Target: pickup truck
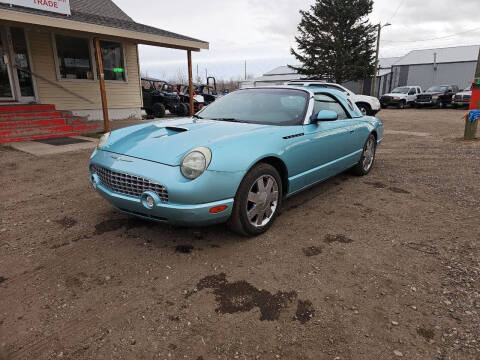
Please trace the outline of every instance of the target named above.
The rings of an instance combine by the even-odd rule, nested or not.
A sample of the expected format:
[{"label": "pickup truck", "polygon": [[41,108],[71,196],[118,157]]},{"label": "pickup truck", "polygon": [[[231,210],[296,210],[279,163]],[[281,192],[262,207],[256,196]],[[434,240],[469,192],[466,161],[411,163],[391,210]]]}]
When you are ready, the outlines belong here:
[{"label": "pickup truck", "polygon": [[472,89],[473,88],[469,87],[457,93],[452,97],[452,106],[453,108],[464,107],[464,106],[468,107],[470,104],[471,97],[472,93]]},{"label": "pickup truck", "polygon": [[428,89],[423,93],[418,95],[415,101],[415,107],[429,106],[433,106],[441,108],[445,108],[449,104],[451,104],[452,96],[459,91],[458,85],[442,85],[438,86],[433,86]]},{"label": "pickup truck", "polygon": [[381,107],[385,108],[389,106],[395,106],[402,110],[406,106],[411,106],[414,104],[418,94],[422,93],[422,90],[420,86],[402,86],[394,89],[389,93],[382,95],[380,99]]},{"label": "pickup truck", "polygon": [[379,100],[375,97],[363,95],[358,95],[354,93],[346,88],[338,84],[334,83],[329,83],[321,81],[315,80],[293,80],[284,84],[291,86],[322,87],[336,90],[340,91],[344,93],[350,97],[351,101],[355,103],[361,112],[365,115],[373,116],[380,111],[381,108]]}]

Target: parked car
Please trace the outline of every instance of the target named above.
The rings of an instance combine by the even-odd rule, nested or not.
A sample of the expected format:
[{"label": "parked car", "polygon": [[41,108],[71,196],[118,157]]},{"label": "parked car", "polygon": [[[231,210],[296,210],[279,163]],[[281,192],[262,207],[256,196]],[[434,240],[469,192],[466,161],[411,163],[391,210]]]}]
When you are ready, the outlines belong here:
[{"label": "parked car", "polygon": [[244,235],[257,235],[266,231],[272,224],[284,199],[347,169],[360,176],[368,174],[374,162],[376,148],[383,138],[383,125],[380,119],[363,115],[344,93],[324,88],[264,87],[238,90],[222,97],[202,110],[193,117],[145,123],[113,131],[102,136],[90,159],[90,180],[95,190],[114,206],[126,213],[147,219],[183,225],[206,225],[228,221],[232,229]]},{"label": "parked car", "polygon": [[401,109],[405,108],[407,106],[413,106],[417,97],[422,91],[421,86],[402,86],[394,89],[389,93],[382,95],[380,99],[381,107],[386,108],[389,106],[395,106]]},{"label": "parked car", "polygon": [[329,83],[316,80],[296,80],[285,83],[286,85],[293,86],[308,86],[319,87],[336,90],[342,92],[352,100],[358,107],[363,114],[373,116],[380,111],[381,106],[379,100],[375,97],[363,95],[358,95],[344,87],[338,84],[333,83]]},{"label": "parked car", "polygon": [[469,107],[472,93],[472,86],[468,87],[462,91],[456,93],[452,98],[452,106],[453,108],[464,107]]},{"label": "parked car", "polygon": [[164,117],[167,109],[168,111],[173,114],[184,116],[188,114],[188,108],[182,103],[179,95],[175,90],[172,85],[164,81],[152,78],[145,77],[141,79],[142,85],[143,107],[148,115],[160,118]]},{"label": "parked car", "polygon": [[459,91],[458,86],[454,85],[443,85],[439,86],[433,86],[426,90],[425,92],[418,95],[415,101],[415,107],[430,106],[434,106],[442,108],[446,107],[447,105],[451,103],[452,96]]}]

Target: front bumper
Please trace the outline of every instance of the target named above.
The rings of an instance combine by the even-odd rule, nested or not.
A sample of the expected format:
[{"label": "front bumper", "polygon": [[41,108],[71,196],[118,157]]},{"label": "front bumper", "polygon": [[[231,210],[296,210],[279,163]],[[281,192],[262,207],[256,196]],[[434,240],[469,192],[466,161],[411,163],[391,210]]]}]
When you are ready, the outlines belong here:
[{"label": "front bumper", "polygon": [[[240,172],[230,172],[206,171],[198,178],[192,181],[184,178],[181,174],[178,166],[170,166],[117,154],[96,150],[92,155],[90,163],[118,172],[146,178],[163,185],[168,191],[168,202],[163,202],[158,198],[154,197],[155,202],[153,207],[149,208],[139,197],[116,192],[101,182],[100,177],[95,173],[90,174],[90,181],[94,189],[113,206],[126,213],[151,220],[170,223],[175,225],[194,226],[202,226],[226,222],[231,215],[235,194],[244,174]],[[210,213],[211,208],[226,205],[226,210],[216,213]]]},{"label": "front bumper", "polygon": [[381,98],[380,101],[381,105],[385,106],[394,105],[398,105],[398,103],[401,103],[399,102],[405,99],[398,99],[388,98],[390,99]]}]

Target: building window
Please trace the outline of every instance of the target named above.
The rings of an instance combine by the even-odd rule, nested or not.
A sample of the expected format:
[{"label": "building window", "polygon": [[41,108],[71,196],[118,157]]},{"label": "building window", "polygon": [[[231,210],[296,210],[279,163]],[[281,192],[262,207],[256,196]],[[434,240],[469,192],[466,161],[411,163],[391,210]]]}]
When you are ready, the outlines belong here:
[{"label": "building window", "polygon": [[104,72],[104,76],[105,80],[116,80],[125,81],[126,79],[123,51],[122,44],[116,42],[106,41],[100,41],[100,45]]},{"label": "building window", "polygon": [[94,79],[93,75],[90,52],[89,39],[84,38],[60,35],[55,35],[56,46],[60,78],[65,79],[81,79],[92,80]]}]

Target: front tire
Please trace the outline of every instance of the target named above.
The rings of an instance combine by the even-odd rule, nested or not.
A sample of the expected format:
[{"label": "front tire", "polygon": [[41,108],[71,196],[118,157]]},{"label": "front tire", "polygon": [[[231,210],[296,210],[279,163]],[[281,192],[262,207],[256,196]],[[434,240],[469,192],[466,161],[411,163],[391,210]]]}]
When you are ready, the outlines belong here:
[{"label": "front tire", "polygon": [[369,105],[364,103],[358,103],[356,104],[359,109],[364,116],[370,115],[371,111],[371,109]]},{"label": "front tire", "polygon": [[154,116],[158,118],[162,118],[165,116],[165,112],[166,110],[164,104],[160,103],[155,103],[152,107],[152,112]]},{"label": "front tire", "polygon": [[404,101],[400,101],[397,106],[399,110],[400,109],[404,109],[405,107],[405,103]]},{"label": "front tire", "polygon": [[229,226],[235,232],[247,236],[257,236],[267,231],[273,223],[278,214],[279,209],[282,201],[282,184],[280,176],[278,172],[272,165],[261,163],[252,168],[245,176],[238,189],[235,199],[231,217],[229,221]]},{"label": "front tire", "polygon": [[364,146],[363,151],[361,157],[359,161],[352,169],[353,174],[360,176],[364,176],[368,174],[373,166],[374,160],[375,160],[376,148],[377,143],[374,135],[370,134]]}]

